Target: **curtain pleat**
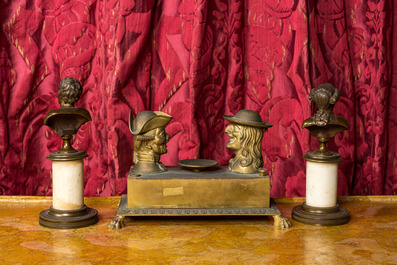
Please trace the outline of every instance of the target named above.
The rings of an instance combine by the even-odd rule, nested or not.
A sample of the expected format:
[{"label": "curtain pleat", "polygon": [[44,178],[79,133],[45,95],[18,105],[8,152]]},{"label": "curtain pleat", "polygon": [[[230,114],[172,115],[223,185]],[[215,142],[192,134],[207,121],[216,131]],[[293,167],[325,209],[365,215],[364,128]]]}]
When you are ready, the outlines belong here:
[{"label": "curtain pleat", "polygon": [[134,117],[143,110],[160,110],[175,117],[166,129],[171,136],[167,152],[160,160],[167,166],[175,166],[180,159],[203,158],[216,160],[221,165],[226,165],[234,153],[225,148],[228,138],[224,131],[228,124],[222,115],[233,115],[245,107],[259,112],[263,120],[274,125],[265,133],[262,148],[264,164],[272,178],[271,196],[282,197],[305,196],[305,163],[301,156],[318,147],[317,140],[301,127],[304,120],[312,115],[314,108],[308,99],[311,89],[323,83],[330,83],[340,90],[341,96],[334,109],[335,113],[347,119],[352,127],[329,141],[329,149],[340,153],[343,159],[339,164],[338,195],[368,195],[395,194],[397,190],[396,143],[394,135],[397,124],[397,64],[396,47],[397,7],[392,0],[318,0],[217,0],[137,1],[123,0],[20,0],[0,2],[0,89],[0,195],[52,195],[51,163],[45,156],[60,147],[61,139],[42,123],[48,110],[58,108],[57,89],[60,80],[69,75],[83,83],[84,92],[76,107],[87,108],[93,120],[82,126],[73,140],[75,148],[84,150],[90,155],[85,161],[85,196],[112,196],[126,193],[126,177],[132,164],[133,138],[128,126],[129,111]]}]

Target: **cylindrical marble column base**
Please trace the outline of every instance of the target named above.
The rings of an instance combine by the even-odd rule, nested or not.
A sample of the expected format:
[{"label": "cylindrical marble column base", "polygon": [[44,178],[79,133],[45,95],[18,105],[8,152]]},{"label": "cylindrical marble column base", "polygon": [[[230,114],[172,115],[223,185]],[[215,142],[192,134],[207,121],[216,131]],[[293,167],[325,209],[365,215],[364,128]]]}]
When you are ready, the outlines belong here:
[{"label": "cylindrical marble column base", "polygon": [[306,202],[301,205],[294,207],[292,211],[292,219],[307,224],[311,225],[328,226],[333,226],[345,224],[350,221],[350,215],[349,211],[342,207],[337,204],[332,207],[315,207],[306,205]]},{"label": "cylindrical marble column base", "polygon": [[78,210],[84,207],[84,164],[83,159],[78,159],[76,160],[53,160],[52,163],[53,172],[52,170],[53,192],[53,201],[52,205],[54,209],[59,210],[67,211],[74,210]]},{"label": "cylindrical marble column base", "polygon": [[308,206],[325,208],[334,207],[337,203],[337,190],[338,168],[338,162],[327,162],[317,161],[307,161],[306,178],[306,203]]},{"label": "cylindrical marble column base", "polygon": [[50,209],[45,210],[40,213],[39,220],[40,225],[48,228],[61,229],[70,229],[86,227],[98,223],[98,213],[95,209],[89,208],[85,205],[81,208],[76,210],[60,210],[54,209],[51,205]]}]

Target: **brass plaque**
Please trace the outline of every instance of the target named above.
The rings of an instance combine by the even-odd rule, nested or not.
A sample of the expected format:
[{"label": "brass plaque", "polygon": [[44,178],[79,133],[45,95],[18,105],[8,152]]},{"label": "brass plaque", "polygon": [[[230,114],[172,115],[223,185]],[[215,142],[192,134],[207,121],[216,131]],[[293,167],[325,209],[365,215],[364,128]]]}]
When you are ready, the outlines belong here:
[{"label": "brass plaque", "polygon": [[210,171],[194,172],[178,168],[170,167],[168,171],[160,174],[132,175],[128,176],[128,208],[216,208],[268,208],[270,205],[270,179],[269,175],[261,176],[258,174],[242,174],[229,172],[226,168],[218,168]]}]

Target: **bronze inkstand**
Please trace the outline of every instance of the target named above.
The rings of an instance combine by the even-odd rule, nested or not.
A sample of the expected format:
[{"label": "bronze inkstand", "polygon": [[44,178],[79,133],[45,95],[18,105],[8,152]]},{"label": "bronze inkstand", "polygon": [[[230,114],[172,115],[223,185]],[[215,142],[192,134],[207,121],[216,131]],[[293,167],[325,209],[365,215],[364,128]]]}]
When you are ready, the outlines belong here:
[{"label": "bronze inkstand", "polygon": [[84,203],[84,166],[83,159],[89,156],[82,150],[77,150],[72,147],[71,140],[74,135],[85,122],[91,121],[91,117],[88,111],[82,108],[75,108],[74,104],[80,97],[82,93],[82,86],[78,81],[70,77],[67,77],[60,82],[59,86],[58,99],[61,106],[60,109],[50,110],[44,119],[44,124],[51,128],[56,134],[61,136],[63,142],[60,150],[52,151],[46,158],[52,160],[53,198],[53,203],[50,209],[45,210],[40,213],[39,220],[40,225],[51,228],[62,229],[68,229],[84,227],[92,225],[98,222],[97,211],[87,207]]},{"label": "bronze inkstand", "polygon": [[230,216],[241,215],[264,216],[273,216],[275,227],[286,228],[291,225],[288,219],[282,217],[274,202],[270,197],[271,182],[267,170],[263,168],[261,148],[263,134],[272,125],[262,121],[260,116],[257,112],[250,110],[241,110],[234,116],[224,116],[225,119],[233,123],[225,129],[230,138],[226,147],[234,151],[236,155],[230,162],[229,167],[216,167],[217,161],[202,159],[191,159],[179,161],[180,167],[172,167],[166,168],[160,161],[160,156],[168,151],[166,145],[170,137],[165,131],[165,126],[171,121],[172,117],[166,113],[160,112],[145,111],[138,114],[134,121],[130,112],[130,130],[134,136],[134,151],[133,160],[135,164],[131,168],[127,181],[127,195],[122,195],[117,213],[117,217],[109,223],[109,228],[123,228],[125,217],[132,216]]},{"label": "bronze inkstand", "polygon": [[309,99],[315,103],[318,109],[314,115],[305,120],[302,126],[310,131],[311,135],[317,138],[320,144],[318,150],[308,151],[303,157],[306,161],[306,202],[294,208],[291,215],[293,219],[306,224],[328,226],[346,224],[350,219],[350,215],[348,211],[337,204],[337,190],[338,164],[342,159],[339,153],[328,151],[326,144],[330,138],[343,131],[349,129],[349,123],[345,118],[338,116],[333,113],[333,108],[340,96],[340,92],[330,84],[322,84],[310,92]]}]

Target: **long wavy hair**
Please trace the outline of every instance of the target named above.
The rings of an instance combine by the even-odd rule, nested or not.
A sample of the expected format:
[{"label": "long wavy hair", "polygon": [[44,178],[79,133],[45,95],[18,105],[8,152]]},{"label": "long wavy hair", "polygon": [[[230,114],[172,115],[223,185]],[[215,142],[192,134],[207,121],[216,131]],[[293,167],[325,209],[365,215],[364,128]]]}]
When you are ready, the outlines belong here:
[{"label": "long wavy hair", "polygon": [[253,162],[254,168],[260,168],[263,166],[263,162],[261,149],[263,136],[263,129],[259,127],[247,126],[243,125],[239,125],[235,125],[240,127],[240,138],[242,142],[241,155],[243,158],[239,164],[243,167],[249,167]]}]

